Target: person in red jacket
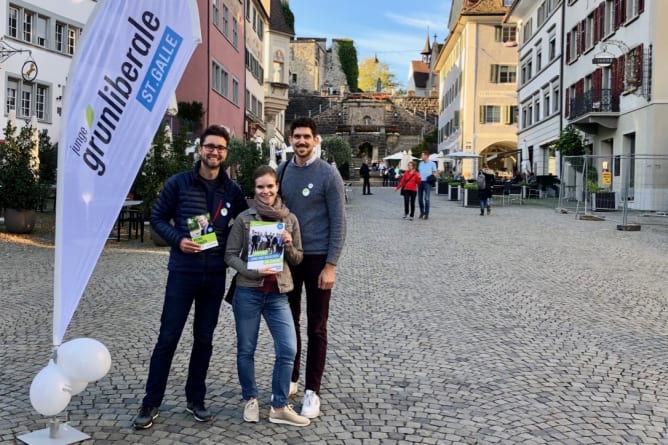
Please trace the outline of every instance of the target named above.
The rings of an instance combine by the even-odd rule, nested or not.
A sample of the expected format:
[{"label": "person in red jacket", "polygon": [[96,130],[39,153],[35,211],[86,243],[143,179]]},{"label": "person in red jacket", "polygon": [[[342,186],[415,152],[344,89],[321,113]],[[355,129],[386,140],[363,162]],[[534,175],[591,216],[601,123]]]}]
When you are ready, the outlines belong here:
[{"label": "person in red jacket", "polygon": [[[415,203],[418,187],[421,181],[421,176],[415,169],[415,165],[412,161],[408,163],[408,169],[402,176],[395,190],[396,191],[400,189],[402,190],[402,194],[404,198],[404,213],[403,220],[408,218],[412,221],[414,217],[415,207]],[[410,206],[410,215],[409,212],[409,204]]]}]

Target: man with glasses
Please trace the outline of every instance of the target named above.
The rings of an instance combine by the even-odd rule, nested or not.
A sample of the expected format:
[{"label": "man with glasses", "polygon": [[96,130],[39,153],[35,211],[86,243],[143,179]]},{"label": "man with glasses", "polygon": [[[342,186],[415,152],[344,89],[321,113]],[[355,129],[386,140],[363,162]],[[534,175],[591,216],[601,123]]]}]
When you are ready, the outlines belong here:
[{"label": "man with glasses", "polygon": [[[207,128],[200,138],[199,159],[192,170],[176,174],[166,182],[151,212],[151,226],[171,247],[168,265],[168,275],[158,338],[151,357],[145,395],[134,424],[135,429],[146,429],[151,427],[162,403],[173,357],[191,308],[194,301],[193,343],[185,388],[187,405],[186,410],[199,422],[209,421],[214,417],[204,403],[206,388],[205,382],[212,351],[212,339],[225,289],[226,269],[224,254],[231,220],[248,207],[246,200],[240,188],[227,176],[222,167],[228,153],[229,133],[224,127],[215,125]],[[203,250],[191,239],[187,220],[208,213],[217,237],[218,247]]]}]

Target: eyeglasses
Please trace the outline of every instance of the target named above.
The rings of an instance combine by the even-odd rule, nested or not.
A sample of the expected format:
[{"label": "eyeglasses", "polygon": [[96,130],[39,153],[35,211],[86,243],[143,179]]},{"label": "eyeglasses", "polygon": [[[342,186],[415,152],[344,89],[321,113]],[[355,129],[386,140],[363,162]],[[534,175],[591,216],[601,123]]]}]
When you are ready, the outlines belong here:
[{"label": "eyeglasses", "polygon": [[216,151],[221,152],[228,150],[227,149],[229,148],[227,146],[214,144],[208,143],[210,144],[203,144],[202,147],[208,151],[218,150]]}]

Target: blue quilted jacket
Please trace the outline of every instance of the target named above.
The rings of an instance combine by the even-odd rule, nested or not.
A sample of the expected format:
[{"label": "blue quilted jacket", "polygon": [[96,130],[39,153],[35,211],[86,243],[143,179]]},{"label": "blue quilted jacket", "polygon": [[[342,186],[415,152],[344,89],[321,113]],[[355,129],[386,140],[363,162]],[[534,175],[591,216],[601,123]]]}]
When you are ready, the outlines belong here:
[{"label": "blue quilted jacket", "polygon": [[[193,170],[179,173],[167,180],[152,210],[150,218],[151,226],[171,247],[168,267],[169,271],[190,272],[223,272],[226,267],[224,260],[225,247],[232,220],[240,213],[248,208],[247,202],[239,186],[226,175],[221,168],[218,178],[218,182],[211,208],[207,204],[207,186],[198,174],[199,161]],[[181,238],[190,237],[186,219],[209,212],[218,240],[218,246],[195,254],[185,254],[178,248]]]}]

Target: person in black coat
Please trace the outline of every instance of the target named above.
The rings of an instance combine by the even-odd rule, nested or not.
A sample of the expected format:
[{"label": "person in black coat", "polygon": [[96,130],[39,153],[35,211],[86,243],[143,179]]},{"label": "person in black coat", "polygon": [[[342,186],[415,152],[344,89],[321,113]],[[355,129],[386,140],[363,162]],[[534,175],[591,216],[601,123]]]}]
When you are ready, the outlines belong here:
[{"label": "person in black coat", "polygon": [[363,195],[371,195],[370,186],[370,170],[368,164],[368,160],[365,159],[360,169],[360,175],[363,180]]}]

